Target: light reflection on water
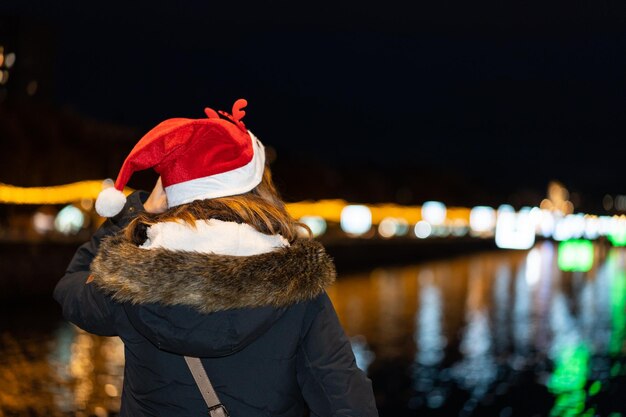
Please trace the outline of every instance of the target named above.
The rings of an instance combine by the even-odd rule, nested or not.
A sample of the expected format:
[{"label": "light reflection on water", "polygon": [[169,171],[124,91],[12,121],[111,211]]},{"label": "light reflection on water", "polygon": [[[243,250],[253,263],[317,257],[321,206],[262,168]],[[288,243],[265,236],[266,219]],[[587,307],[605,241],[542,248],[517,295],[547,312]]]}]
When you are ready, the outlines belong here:
[{"label": "light reflection on water", "polygon": [[[24,337],[23,329],[3,331],[0,347],[0,416],[21,416],[25,415],[40,416],[103,416],[114,415],[119,409],[124,363],[123,345],[119,339],[94,336],[56,318],[57,328],[50,328],[48,332],[38,332],[32,337]],[[46,321],[48,317],[42,316],[42,320]]]},{"label": "light reflection on water", "polygon": [[[409,267],[379,269],[368,273],[343,277],[329,292],[348,334],[358,335],[375,357],[366,370],[372,378],[382,415],[428,415],[491,416],[589,416],[598,415],[614,417],[625,413],[626,377],[624,341],[626,325],[626,258],[623,249],[611,249],[598,245],[594,249],[595,264],[589,272],[561,272],[556,265],[558,246],[550,242],[542,242],[528,252],[495,252]],[[389,388],[389,381],[404,381]]]},{"label": "light reflection on water", "polygon": [[[528,252],[492,252],[414,266],[375,269],[367,273],[344,276],[328,291],[351,341],[358,365],[372,377],[381,416],[431,415],[436,416],[617,416],[625,413],[626,373],[624,346],[626,326],[626,256],[624,250],[595,246],[595,266],[588,272],[561,272],[556,264],[558,246],[545,241]],[[99,416],[115,415],[119,408],[123,374],[123,347],[119,339],[98,337],[81,331],[59,319],[55,314],[31,312],[28,319],[15,312],[15,321],[1,332],[0,347],[0,416]]]}]

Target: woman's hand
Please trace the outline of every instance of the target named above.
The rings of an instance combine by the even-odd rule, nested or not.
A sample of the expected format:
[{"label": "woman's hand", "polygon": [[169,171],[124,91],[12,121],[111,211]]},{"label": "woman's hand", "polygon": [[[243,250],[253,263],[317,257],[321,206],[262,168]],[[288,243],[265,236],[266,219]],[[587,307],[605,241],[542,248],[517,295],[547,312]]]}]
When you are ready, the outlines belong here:
[{"label": "woman's hand", "polygon": [[150,195],[144,204],[144,208],[146,212],[151,213],[161,213],[167,210],[168,207],[167,202],[167,197],[161,182],[161,177],[159,177]]}]

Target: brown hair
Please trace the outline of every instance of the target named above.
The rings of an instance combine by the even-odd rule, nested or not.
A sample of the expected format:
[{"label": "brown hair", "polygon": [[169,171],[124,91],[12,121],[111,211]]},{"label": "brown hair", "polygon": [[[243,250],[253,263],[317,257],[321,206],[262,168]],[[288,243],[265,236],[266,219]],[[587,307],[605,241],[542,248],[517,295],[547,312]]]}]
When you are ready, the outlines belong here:
[{"label": "brown hair", "polygon": [[297,221],[290,216],[273,183],[271,173],[267,165],[264,170],[261,183],[248,193],[211,199],[198,200],[171,208],[162,213],[153,213],[141,212],[125,229],[125,236],[137,244],[142,244],[146,239],[146,232],[148,227],[156,223],[182,221],[195,227],[195,220],[203,220],[214,219],[248,224],[260,232],[268,235],[279,234],[292,243],[299,237],[298,229],[303,229],[310,238],[311,232],[307,225]]}]

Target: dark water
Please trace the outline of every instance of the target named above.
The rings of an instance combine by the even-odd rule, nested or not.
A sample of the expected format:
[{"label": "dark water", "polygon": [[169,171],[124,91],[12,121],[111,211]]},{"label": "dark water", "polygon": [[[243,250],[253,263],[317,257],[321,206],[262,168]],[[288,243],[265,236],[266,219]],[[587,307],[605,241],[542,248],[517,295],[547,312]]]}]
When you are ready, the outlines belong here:
[{"label": "dark water", "polygon": [[[414,266],[377,269],[364,274],[343,276],[329,292],[346,331],[350,335],[359,364],[372,379],[381,416],[618,416],[626,414],[626,254],[624,250],[595,246],[593,268],[587,272],[561,272],[557,265],[557,246],[545,241],[528,252],[492,252]],[[0,417],[17,415],[50,416],[62,415],[99,416],[115,415],[119,407],[124,362],[122,345],[117,338],[105,338],[89,335],[60,320],[56,306],[34,308],[12,308],[2,313],[0,348]]]}]

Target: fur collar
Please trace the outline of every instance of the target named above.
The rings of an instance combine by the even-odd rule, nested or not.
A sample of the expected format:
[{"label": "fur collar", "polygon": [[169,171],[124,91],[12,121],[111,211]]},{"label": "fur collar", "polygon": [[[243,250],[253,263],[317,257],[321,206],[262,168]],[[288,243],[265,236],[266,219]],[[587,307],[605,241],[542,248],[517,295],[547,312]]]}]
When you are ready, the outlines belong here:
[{"label": "fur collar", "polygon": [[334,282],[336,274],[333,262],[319,242],[306,239],[297,240],[290,246],[280,247],[272,251],[248,256],[240,256],[173,250],[160,247],[148,250],[137,246],[119,234],[103,239],[98,254],[91,265],[91,271],[96,285],[109,294],[117,301],[137,304],[156,303],[167,305],[187,305],[203,313],[207,313],[229,309],[268,306],[281,307],[313,298],[323,292],[325,288]]}]

